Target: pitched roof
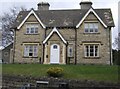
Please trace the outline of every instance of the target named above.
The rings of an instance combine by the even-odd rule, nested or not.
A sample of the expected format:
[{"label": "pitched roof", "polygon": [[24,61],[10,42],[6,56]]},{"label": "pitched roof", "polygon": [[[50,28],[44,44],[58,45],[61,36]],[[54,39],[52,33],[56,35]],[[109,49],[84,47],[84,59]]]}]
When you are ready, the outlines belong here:
[{"label": "pitched roof", "polygon": [[29,12],[29,13],[24,19],[23,21],[22,19],[22,21],[17,28],[17,29],[21,29],[20,28],[29,17],[29,16],[33,14],[38,21],[42,26],[44,29],[45,27],[43,23],[42,23],[38,16],[39,15],[36,15],[33,9]]},{"label": "pitched roof", "polygon": [[[33,12],[35,12],[35,13],[43,24],[45,25],[43,26],[50,27],[76,27],[86,14],[89,10],[85,9],[87,10],[83,9],[85,10],[81,9],[74,9],[72,10],[50,10],[38,11],[38,10]],[[94,11],[99,17],[103,22],[105,25],[109,26],[114,27],[114,23],[111,11],[110,9],[93,9]],[[19,26],[25,18],[30,12],[31,11],[21,11],[18,16],[13,27],[14,28]]]},{"label": "pitched roof", "polygon": [[53,34],[55,31],[57,34],[66,45],[67,43],[67,42],[62,36],[59,32],[55,26],[53,29],[43,42],[44,45]]},{"label": "pitched roof", "polygon": [[13,41],[7,44],[7,45],[3,47],[4,46],[0,46],[0,50],[3,50],[11,46],[12,48],[13,46]]},{"label": "pitched roof", "polygon": [[101,19],[93,9],[94,8],[90,8],[86,14],[85,13],[85,17],[84,15],[83,17],[80,21],[76,27],[77,28],[80,26],[87,16],[91,13],[93,13],[101,23],[106,29],[107,27],[107,26]]}]

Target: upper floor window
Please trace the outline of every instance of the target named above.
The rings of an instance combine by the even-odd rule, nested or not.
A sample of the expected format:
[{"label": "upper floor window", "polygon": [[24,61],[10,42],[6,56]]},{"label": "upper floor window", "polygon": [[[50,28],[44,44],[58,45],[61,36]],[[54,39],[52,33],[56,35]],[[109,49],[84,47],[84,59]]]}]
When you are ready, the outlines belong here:
[{"label": "upper floor window", "polygon": [[38,32],[38,24],[27,24],[26,29],[26,34],[37,34]]},{"label": "upper floor window", "polygon": [[98,23],[85,23],[84,26],[84,32],[87,33],[97,33],[98,31]]}]

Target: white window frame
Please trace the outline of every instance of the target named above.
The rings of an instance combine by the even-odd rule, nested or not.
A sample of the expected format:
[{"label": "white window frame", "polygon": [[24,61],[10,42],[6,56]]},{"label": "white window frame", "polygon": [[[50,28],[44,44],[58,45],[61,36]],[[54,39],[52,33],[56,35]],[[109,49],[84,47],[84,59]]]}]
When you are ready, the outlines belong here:
[{"label": "white window frame", "polygon": [[[99,57],[99,52],[100,54],[99,50],[100,48],[99,44],[84,44],[84,56],[87,57]],[[90,53],[90,46],[93,46],[93,56],[90,55],[91,51]],[[97,56],[95,55],[96,51],[95,50],[95,46],[97,46]],[[88,52],[87,51],[86,46],[88,46]],[[86,54],[88,53],[88,55]]]},{"label": "white window frame", "polygon": [[38,26],[39,28],[38,24],[33,23],[35,24],[30,23],[32,24],[26,24],[26,34],[38,34]]},{"label": "white window frame", "polygon": [[[25,44],[24,47],[24,55],[23,53],[24,57],[38,57],[38,44]],[[30,49],[31,47],[32,49],[31,50],[33,51],[30,51]],[[32,55],[30,55],[31,52]],[[35,50],[36,50],[36,51],[35,52]]]},{"label": "white window frame", "polygon": [[[84,25],[84,33],[93,33],[98,33],[98,22],[85,22]],[[90,28],[94,31],[91,32],[90,29]],[[88,31],[85,30],[88,29]],[[96,30],[97,28],[97,32]],[[86,27],[87,26],[89,27]],[[92,27],[93,28],[91,28],[91,27]]]}]

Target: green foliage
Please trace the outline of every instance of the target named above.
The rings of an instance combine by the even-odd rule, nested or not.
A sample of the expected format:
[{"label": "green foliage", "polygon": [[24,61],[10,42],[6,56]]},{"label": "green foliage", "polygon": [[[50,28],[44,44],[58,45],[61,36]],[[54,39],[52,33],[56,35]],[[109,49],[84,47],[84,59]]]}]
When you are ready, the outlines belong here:
[{"label": "green foliage", "polygon": [[47,70],[47,74],[52,77],[59,77],[63,76],[63,69],[60,67],[52,67]]},{"label": "green foliage", "polygon": [[113,61],[114,65],[120,65],[120,57],[119,59],[120,55],[120,50],[112,50],[113,56]]},{"label": "green foliage", "polygon": [[65,79],[70,79],[85,80],[83,79],[88,80],[104,81],[114,82],[118,82],[119,76],[118,72],[120,68],[120,66],[114,65],[115,66],[103,65],[48,65],[42,64],[44,65],[38,64],[2,64],[2,75],[6,74],[11,75],[18,75],[27,76],[38,77],[42,77],[47,76],[46,70],[52,67],[59,67],[63,69],[64,70],[63,73],[64,71],[64,76],[61,76]]}]

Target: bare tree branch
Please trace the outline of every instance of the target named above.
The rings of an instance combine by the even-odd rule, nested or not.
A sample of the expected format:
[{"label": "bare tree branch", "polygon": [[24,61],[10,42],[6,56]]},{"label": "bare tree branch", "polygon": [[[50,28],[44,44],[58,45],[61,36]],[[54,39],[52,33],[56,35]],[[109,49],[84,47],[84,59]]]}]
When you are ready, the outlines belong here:
[{"label": "bare tree branch", "polygon": [[117,36],[114,40],[113,46],[114,46],[117,50],[120,45],[120,34],[119,32],[118,37]]},{"label": "bare tree branch", "polygon": [[8,44],[13,41],[13,32],[11,30],[11,26],[12,26],[14,22],[17,17],[18,13],[21,11],[26,11],[26,8],[22,6],[20,7],[14,7],[10,8],[9,12],[5,12],[3,15],[3,16],[0,17],[1,19],[0,18],[0,22],[2,25],[2,46],[4,46]]}]

